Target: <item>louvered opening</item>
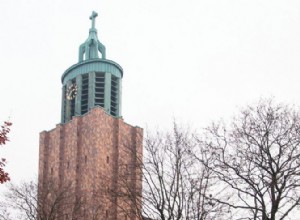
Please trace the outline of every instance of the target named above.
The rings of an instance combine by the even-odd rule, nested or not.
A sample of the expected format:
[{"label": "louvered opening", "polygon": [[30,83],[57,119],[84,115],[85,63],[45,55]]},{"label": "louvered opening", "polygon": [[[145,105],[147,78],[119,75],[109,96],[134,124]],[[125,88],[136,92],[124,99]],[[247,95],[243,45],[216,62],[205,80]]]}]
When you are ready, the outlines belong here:
[{"label": "louvered opening", "polygon": [[99,106],[104,107],[104,97],[105,79],[105,73],[96,73],[95,76],[95,106]]},{"label": "louvered opening", "polygon": [[88,90],[89,80],[89,76],[88,74],[84,74],[83,76],[82,74],[82,81],[81,98],[81,114],[84,114],[88,112]]},{"label": "louvered opening", "polygon": [[111,115],[116,116],[117,116],[118,112],[118,95],[119,81],[117,77],[112,76],[111,81]]}]

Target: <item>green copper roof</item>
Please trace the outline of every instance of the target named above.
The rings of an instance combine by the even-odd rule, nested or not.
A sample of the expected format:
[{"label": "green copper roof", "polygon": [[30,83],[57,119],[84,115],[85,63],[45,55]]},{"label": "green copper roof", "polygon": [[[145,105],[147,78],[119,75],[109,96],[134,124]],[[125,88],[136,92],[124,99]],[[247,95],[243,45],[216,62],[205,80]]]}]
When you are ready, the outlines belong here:
[{"label": "green copper roof", "polygon": [[123,70],[121,66],[115,62],[110,60],[104,59],[106,60],[100,59],[92,59],[84,61],[73,65],[65,71],[61,78],[62,83],[65,85],[69,80],[74,78],[79,75],[90,72],[108,72],[119,78],[123,78]]},{"label": "green copper roof", "polygon": [[88,38],[84,43],[80,45],[79,50],[79,62],[83,62],[81,61],[92,59],[99,58],[99,52],[101,53],[102,57],[102,59],[106,59],[106,51],[105,47],[98,39],[97,34],[97,30],[95,27],[95,20],[98,15],[94,10],[91,15],[90,18],[92,24],[90,29],[89,30],[89,34]]}]

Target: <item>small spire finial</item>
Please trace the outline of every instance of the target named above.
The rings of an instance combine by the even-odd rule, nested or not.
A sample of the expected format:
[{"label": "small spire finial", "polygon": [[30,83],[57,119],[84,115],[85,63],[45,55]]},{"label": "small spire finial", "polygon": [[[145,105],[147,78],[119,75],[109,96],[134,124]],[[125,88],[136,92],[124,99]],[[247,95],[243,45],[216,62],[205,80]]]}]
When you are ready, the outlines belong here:
[{"label": "small spire finial", "polygon": [[97,34],[97,30],[95,27],[95,19],[98,15],[98,13],[94,11],[93,11],[90,17],[89,18],[92,22],[92,26],[89,30],[89,34],[88,38],[84,43],[80,45],[79,50],[79,62],[84,61],[82,60],[97,59],[99,58],[99,52],[101,53],[102,57],[102,59],[106,59],[106,51],[105,47],[98,39]]},{"label": "small spire finial", "polygon": [[95,19],[98,15],[98,13],[94,11],[93,11],[91,16],[89,17],[91,21],[92,19],[92,27],[90,28],[95,29]]}]

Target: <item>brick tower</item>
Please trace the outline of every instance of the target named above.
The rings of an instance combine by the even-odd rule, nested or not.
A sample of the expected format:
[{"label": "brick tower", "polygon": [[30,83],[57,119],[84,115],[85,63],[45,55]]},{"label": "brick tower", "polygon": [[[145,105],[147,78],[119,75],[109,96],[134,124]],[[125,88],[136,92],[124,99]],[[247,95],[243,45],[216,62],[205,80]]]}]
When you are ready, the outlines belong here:
[{"label": "brick tower", "polygon": [[141,128],[132,126],[124,122],[121,116],[121,84],[123,73],[121,66],[115,62],[106,59],[106,52],[105,47],[98,39],[94,21],[98,14],[94,11],[90,17],[92,23],[88,38],[79,48],[79,62],[66,70],[62,76],[62,101],[61,122],[53,130],[40,132],[39,169],[39,193],[40,213],[55,215],[55,219],[65,220],[70,219],[100,220],[105,219],[138,219],[134,213],[140,212],[141,181],[140,162],[142,156],[142,138],[143,132]]}]

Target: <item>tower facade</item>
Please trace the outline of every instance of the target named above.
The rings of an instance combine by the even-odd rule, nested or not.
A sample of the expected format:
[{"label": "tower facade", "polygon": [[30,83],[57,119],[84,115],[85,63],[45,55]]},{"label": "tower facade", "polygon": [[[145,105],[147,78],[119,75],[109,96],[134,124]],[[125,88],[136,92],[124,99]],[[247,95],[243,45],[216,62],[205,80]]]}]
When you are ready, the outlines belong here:
[{"label": "tower facade", "polygon": [[61,122],[53,130],[40,132],[39,167],[39,193],[40,213],[51,214],[52,210],[55,219],[93,219],[97,220],[108,219],[138,219],[137,214],[140,210],[140,201],[142,188],[140,167],[142,155],[142,143],[143,129],[125,123],[121,117],[121,83],[123,72],[121,66],[114,62],[106,59],[106,51],[104,46],[98,39],[95,27],[95,20],[97,13],[93,12],[90,18],[92,23],[88,39],[79,47],[79,62],[66,70],[62,77],[62,101]]}]

